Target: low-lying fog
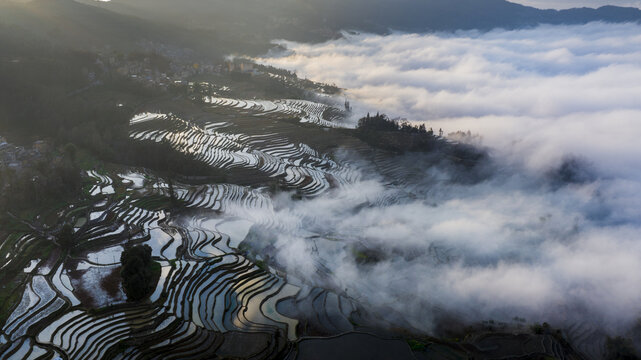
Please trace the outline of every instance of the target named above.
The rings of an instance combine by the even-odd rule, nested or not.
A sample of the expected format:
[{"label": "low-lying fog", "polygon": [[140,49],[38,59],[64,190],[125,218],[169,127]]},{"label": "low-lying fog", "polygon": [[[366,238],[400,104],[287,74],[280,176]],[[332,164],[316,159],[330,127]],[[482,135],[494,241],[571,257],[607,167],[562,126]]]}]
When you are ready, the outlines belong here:
[{"label": "low-lying fog", "polygon": [[641,1],[637,0],[509,0],[511,2],[543,9],[565,9],[586,7],[595,8],[603,6],[611,5],[627,7],[641,7]]},{"label": "low-lying fog", "polygon": [[[316,45],[282,42],[290,51],[287,56],[263,58],[262,62],[297,71],[299,75],[345,87],[359,114],[369,111],[404,117],[447,132],[468,129],[482,137],[484,145],[490,148],[495,162],[494,177],[474,185],[450,185],[447,171],[425,167],[421,186],[411,186],[412,196],[398,197],[405,189],[386,185],[383,178],[363,176],[368,180],[317,199],[291,203],[285,198],[276,199],[276,220],[282,225],[277,239],[278,259],[292,272],[312,279],[320,267],[330,268],[338,288],[375,306],[390,307],[406,315],[405,319],[418,328],[430,330],[435,313],[449,310],[471,320],[510,319],[517,315],[531,321],[550,321],[560,326],[577,321],[590,321],[611,331],[622,331],[637,321],[641,308],[641,90],[641,26],[637,24],[614,25],[595,23],[582,26],[546,26],[520,31],[464,32],[445,34],[348,35],[343,39]],[[391,255],[372,265],[357,265],[350,247],[335,246],[332,240],[309,240],[310,233],[381,248]],[[569,158],[576,183],[561,183],[552,174]]]},{"label": "low-lying fog", "polygon": [[510,2],[530,6],[541,9],[566,9],[586,7],[593,8],[597,8],[601,6],[612,5],[618,6],[641,7],[641,1],[637,0],[510,0]]}]

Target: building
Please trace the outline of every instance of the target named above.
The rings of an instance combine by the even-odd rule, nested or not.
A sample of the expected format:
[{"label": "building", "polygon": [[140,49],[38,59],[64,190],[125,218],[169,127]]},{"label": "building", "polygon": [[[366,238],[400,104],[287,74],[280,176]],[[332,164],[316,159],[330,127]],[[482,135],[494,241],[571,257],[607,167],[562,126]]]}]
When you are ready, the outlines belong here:
[{"label": "building", "polygon": [[242,59],[240,60],[230,60],[226,61],[226,64],[228,72],[235,72],[248,73],[255,74],[256,72],[254,63],[247,60]]},{"label": "building", "polygon": [[250,73],[254,71],[254,64],[249,62],[243,62],[245,61],[241,62],[239,66],[240,70],[240,72],[245,73]]},{"label": "building", "polygon": [[350,112],[352,111],[351,105],[349,101],[346,98],[345,103],[345,111]]},{"label": "building", "polygon": [[41,154],[43,154],[47,153],[50,149],[48,143],[42,140],[37,140],[39,141],[34,142],[33,147],[34,150]]}]

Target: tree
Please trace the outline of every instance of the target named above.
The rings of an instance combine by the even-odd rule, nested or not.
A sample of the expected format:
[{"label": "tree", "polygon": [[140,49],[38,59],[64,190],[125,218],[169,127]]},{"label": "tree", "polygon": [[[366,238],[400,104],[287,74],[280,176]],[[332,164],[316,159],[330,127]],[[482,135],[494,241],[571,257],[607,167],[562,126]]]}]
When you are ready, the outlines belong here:
[{"label": "tree", "polygon": [[177,206],[178,202],[175,191],[172,179],[170,177],[168,180],[168,189],[171,202],[172,206]]},{"label": "tree", "polygon": [[606,359],[609,360],[635,360],[640,358],[637,355],[631,340],[620,337],[610,338],[609,336],[606,341],[606,348],[607,352]]},{"label": "tree", "polygon": [[57,242],[60,247],[65,250],[70,250],[75,244],[75,240],[73,227],[69,224],[65,224],[57,235]]},{"label": "tree", "polygon": [[77,151],[77,147],[72,143],[67,143],[64,147],[63,149],[64,153],[70,160],[75,162],[76,158]]},{"label": "tree", "polygon": [[146,245],[140,245],[126,249],[121,255],[121,265],[122,263],[121,275],[124,291],[130,301],[140,301],[148,297],[155,285],[154,280],[156,277],[155,270],[160,266],[152,260],[152,250],[150,246]]}]

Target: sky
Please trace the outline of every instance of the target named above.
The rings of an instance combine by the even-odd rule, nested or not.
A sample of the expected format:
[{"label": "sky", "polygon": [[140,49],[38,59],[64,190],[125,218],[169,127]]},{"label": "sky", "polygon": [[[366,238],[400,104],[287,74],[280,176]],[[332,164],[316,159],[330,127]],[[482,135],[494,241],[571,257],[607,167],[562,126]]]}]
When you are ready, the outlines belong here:
[{"label": "sky", "polygon": [[[361,183],[317,199],[281,205],[274,222],[283,222],[276,247],[289,273],[314,278],[316,262],[333,270],[341,289],[380,308],[394,308],[416,327],[428,330],[436,315],[427,308],[461,314],[468,320],[511,319],[518,315],[532,321],[547,321],[564,326],[586,320],[612,332],[624,332],[641,314],[637,299],[641,298],[641,241],[641,146],[638,139],[641,129],[641,24],[592,24],[572,26],[542,26],[525,30],[432,34],[352,35],[322,44],[279,43],[289,50],[284,54],[257,59],[262,62],[296,71],[299,75],[344,87],[355,108],[355,117],[378,111],[449,132],[463,130],[478,135],[473,141],[487,147],[494,161],[493,176],[477,184],[451,184],[452,173],[446,168],[422,166],[421,154],[398,158],[399,168],[418,174],[416,186],[395,188],[382,178],[365,174]],[[387,253],[402,254],[365,269],[350,261],[350,250],[336,249],[333,241],[309,243],[305,235],[316,229],[334,229],[330,236],[385,248]],[[559,185],[552,175],[568,162],[586,175],[582,182]],[[367,201],[380,206],[361,207]]]},{"label": "sky", "polygon": [[630,7],[641,7],[641,0],[509,0],[512,2],[535,7],[545,9],[565,9],[579,7],[590,7],[595,8],[607,5],[612,5]]}]

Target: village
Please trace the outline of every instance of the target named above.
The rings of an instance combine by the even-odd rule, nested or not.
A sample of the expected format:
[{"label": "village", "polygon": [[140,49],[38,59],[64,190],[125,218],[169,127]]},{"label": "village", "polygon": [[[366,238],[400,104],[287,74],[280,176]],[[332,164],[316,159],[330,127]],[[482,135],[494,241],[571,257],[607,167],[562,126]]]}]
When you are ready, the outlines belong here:
[{"label": "village", "polygon": [[47,142],[41,140],[35,141],[31,149],[20,146],[15,146],[7,142],[7,141],[4,137],[0,136],[0,173],[6,170],[20,171],[22,168],[24,163],[34,159],[41,158],[50,152],[50,147]]},{"label": "village", "polygon": [[[140,51],[125,54],[108,48],[96,49],[97,58],[94,69],[84,71],[86,77],[93,85],[100,85],[107,79],[126,78],[153,90],[167,92],[179,89],[200,93],[203,87],[214,90],[207,95],[232,96],[231,88],[238,87],[239,95],[264,96],[268,94],[273,96],[301,98],[305,92],[328,95],[335,95],[343,91],[334,85],[319,83],[300,78],[293,72],[255,63],[251,58],[230,56],[220,60],[197,57],[187,49],[176,49],[153,43],[145,43],[140,45]],[[261,88],[266,91],[260,91],[253,91]]]},{"label": "village", "polygon": [[[170,86],[186,84],[195,77],[201,75],[209,75],[220,76],[234,73],[249,76],[264,75],[263,71],[258,70],[253,61],[243,58],[229,58],[222,62],[194,60],[185,53],[173,51],[168,51],[164,48],[152,47],[143,52],[125,55],[108,51],[98,52],[98,58],[95,63],[103,73],[111,76],[116,75],[127,77],[145,85],[163,90],[168,90]],[[95,73],[88,71],[87,75],[90,81],[94,81],[96,77]]]}]

